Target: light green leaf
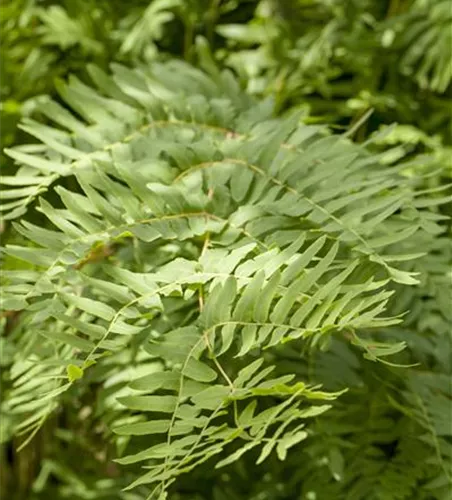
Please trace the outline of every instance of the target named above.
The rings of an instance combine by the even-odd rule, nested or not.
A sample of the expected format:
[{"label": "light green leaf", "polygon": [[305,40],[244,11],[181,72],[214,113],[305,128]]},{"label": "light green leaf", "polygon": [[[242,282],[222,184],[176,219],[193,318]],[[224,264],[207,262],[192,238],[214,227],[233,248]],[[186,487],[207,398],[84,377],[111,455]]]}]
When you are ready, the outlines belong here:
[{"label": "light green leaf", "polygon": [[216,371],[211,368],[204,363],[197,360],[191,357],[183,368],[182,373],[186,376],[194,380],[201,382],[210,382],[214,381],[217,377]]},{"label": "light green leaf", "polygon": [[176,408],[178,398],[174,396],[125,396],[118,398],[118,402],[130,409],[133,410],[168,413],[173,413]]},{"label": "light green leaf", "polygon": [[305,431],[299,431],[295,433],[289,433],[279,440],[277,446],[276,450],[278,458],[282,461],[286,459],[288,449],[293,446],[297,444],[308,437],[308,433]]},{"label": "light green leaf", "polygon": [[151,393],[161,388],[169,390],[177,390],[179,386],[181,378],[181,374],[179,372],[167,371],[162,372],[160,371],[156,371],[132,381],[128,386],[134,390],[145,391]]},{"label": "light green leaf", "polygon": [[191,398],[193,402],[198,408],[210,410],[214,410],[218,407],[227,402],[227,399],[230,393],[230,388],[220,385],[214,385],[197,394]]},{"label": "light green leaf", "polygon": [[70,382],[73,382],[77,380],[82,378],[84,374],[84,370],[76,365],[70,364],[67,367],[67,375]]}]

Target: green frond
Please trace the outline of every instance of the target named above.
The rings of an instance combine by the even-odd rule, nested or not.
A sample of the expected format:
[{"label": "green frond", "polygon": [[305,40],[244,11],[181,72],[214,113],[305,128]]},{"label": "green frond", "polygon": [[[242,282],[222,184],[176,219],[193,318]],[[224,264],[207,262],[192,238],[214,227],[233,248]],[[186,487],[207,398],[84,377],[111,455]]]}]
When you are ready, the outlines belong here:
[{"label": "green frond", "polygon": [[[406,342],[390,343],[378,337],[382,329],[403,321],[387,312],[393,286],[414,285],[419,271],[406,268],[405,262],[417,258],[417,238],[426,233],[426,221],[435,226],[434,208],[450,199],[419,188],[420,176],[406,176],[407,164],[388,168],[377,154],[323,128],[303,124],[298,114],[274,119],[270,103],[256,104],[242,93],[228,72],[209,76],[182,63],[171,62],[133,70],[114,64],[111,77],[92,67],[91,72],[97,90],[74,79],[58,88],[73,114],[50,100],[42,111],[56,126],[25,120],[22,129],[39,141],[39,146],[15,148],[7,152],[20,166],[15,177],[5,177],[4,210],[20,239],[2,249],[6,268],[2,276],[4,308],[20,313],[22,328],[15,333],[18,347],[4,411],[22,418],[15,430],[32,436],[61,402],[109,367],[108,362],[131,349],[130,365],[135,368],[105,405],[112,409],[108,425],[124,442],[118,464],[143,464],[148,471],[138,476],[130,487],[153,485],[154,495],[164,495],[175,479],[211,458],[217,469],[253,455],[258,465],[276,455],[282,462],[291,450],[319,436],[311,420],[329,410],[346,389],[342,383],[329,390],[332,368],[325,377],[325,362],[332,362],[346,340],[351,366],[343,381],[355,378],[359,348],[373,362],[402,351]],[[312,371],[319,384],[310,382],[311,374],[277,366],[278,357],[289,351],[327,349],[330,342],[335,346]],[[359,476],[349,498],[363,499],[372,486],[361,486]],[[333,449],[333,477],[341,475],[342,451]],[[48,222],[41,226],[26,220],[38,215]],[[15,262],[23,262],[22,270],[7,270]]]}]

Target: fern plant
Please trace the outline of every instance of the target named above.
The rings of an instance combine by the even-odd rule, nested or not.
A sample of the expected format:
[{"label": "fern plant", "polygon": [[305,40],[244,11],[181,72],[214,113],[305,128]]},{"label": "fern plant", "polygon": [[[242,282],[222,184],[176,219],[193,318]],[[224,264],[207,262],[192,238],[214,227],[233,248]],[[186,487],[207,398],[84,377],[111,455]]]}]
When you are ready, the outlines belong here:
[{"label": "fern plant", "polygon": [[[256,102],[243,92],[229,72],[218,72],[202,39],[197,43],[205,73],[177,61],[132,69],[113,64],[111,76],[91,66],[92,87],[75,78],[57,87],[68,108],[48,99],[40,110],[54,125],[24,119],[22,129],[38,142],[5,151],[19,165],[16,175],[2,177],[5,219],[13,224],[3,251],[3,300],[5,337],[12,361],[2,406],[7,436],[22,434],[25,448],[53,415],[96,390],[95,414],[102,419],[105,439],[115,444],[115,462],[133,471],[129,487],[137,489],[139,498],[180,498],[184,473],[196,474],[205,464],[216,469],[241,463],[290,460],[293,446],[317,463],[327,449],[332,478],[316,481],[307,468],[302,471],[304,498],[314,498],[317,486],[332,494],[348,490],[346,498],[395,498],[409,498],[419,481],[413,480],[399,496],[384,496],[389,484],[366,483],[376,463],[364,461],[343,475],[344,437],[357,429],[338,425],[345,407],[358,423],[364,409],[354,394],[356,369],[377,373],[414,360],[403,358],[407,335],[393,335],[405,311],[391,311],[393,300],[418,283],[419,271],[408,263],[421,257],[419,242],[443,231],[437,206],[450,199],[425,188],[416,161],[388,166],[365,145],[353,144],[347,134],[333,135],[324,127],[303,124],[298,113],[275,119],[271,100]],[[426,443],[438,459],[425,474],[439,482],[433,486],[443,492],[448,485],[450,457],[448,441],[437,441],[438,431]],[[408,382],[403,401],[382,394],[385,410],[376,401],[377,413],[414,404]],[[410,463],[412,440],[400,442],[400,455]],[[430,428],[420,413],[413,413],[414,422]],[[371,443],[365,457],[376,458]],[[346,401],[356,401],[356,416]],[[87,498],[87,491],[79,488],[79,498]]]}]

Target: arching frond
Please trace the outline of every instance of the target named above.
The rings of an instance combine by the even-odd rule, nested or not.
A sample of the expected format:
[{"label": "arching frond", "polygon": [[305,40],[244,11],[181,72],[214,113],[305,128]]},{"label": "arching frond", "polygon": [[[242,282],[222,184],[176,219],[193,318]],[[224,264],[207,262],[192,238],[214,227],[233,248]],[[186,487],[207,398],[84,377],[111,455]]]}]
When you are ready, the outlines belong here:
[{"label": "arching frond", "polygon": [[[54,125],[25,120],[22,128],[40,142],[38,146],[15,148],[7,152],[20,165],[16,176],[2,179],[11,188],[3,192],[4,211],[22,240],[4,247],[4,308],[21,313],[21,329],[15,332],[18,348],[13,368],[13,382],[5,403],[6,412],[23,417],[17,430],[34,434],[61,400],[108,365],[108,358],[130,351],[131,379],[117,392],[109,425],[134,450],[117,460],[124,465],[144,462],[149,471],[138,477],[132,486],[151,484],[156,495],[163,495],[176,478],[211,458],[218,469],[254,452],[260,464],[273,454],[283,461],[292,447],[316,435],[308,420],[325,412],[344,391],[323,389],[291,368],[274,375],[276,360],[285,347],[313,352],[339,337],[362,350],[372,362],[403,350],[404,340],[394,345],[366,337],[366,332],[399,323],[402,318],[385,315],[393,284],[415,285],[417,272],[404,268],[404,262],[416,258],[416,239],[437,221],[433,208],[448,199],[418,189],[418,177],[405,175],[408,165],[389,167],[364,147],[320,127],[303,125],[298,114],[273,119],[270,102],[255,103],[244,94],[228,72],[209,76],[182,63],[170,62],[135,71],[115,64],[111,77],[92,67],[96,90],[74,79],[59,89],[71,112],[50,100],[42,110]],[[38,215],[46,221],[42,226],[30,221]],[[9,270],[11,264],[20,262],[23,269]],[[403,255],[394,251],[395,246],[407,249]]]}]

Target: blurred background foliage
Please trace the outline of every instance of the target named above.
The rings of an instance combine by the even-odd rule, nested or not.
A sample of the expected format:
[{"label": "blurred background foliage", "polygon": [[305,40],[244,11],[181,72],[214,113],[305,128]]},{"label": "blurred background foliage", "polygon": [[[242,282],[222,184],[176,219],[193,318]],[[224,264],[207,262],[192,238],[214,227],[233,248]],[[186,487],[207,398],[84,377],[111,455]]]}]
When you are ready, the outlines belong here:
[{"label": "blurred background foliage", "polygon": [[[30,142],[30,138],[17,126],[21,118],[38,113],[39,104],[46,94],[58,99],[58,81],[72,75],[88,80],[86,66],[92,62],[106,71],[114,60],[129,66],[177,57],[199,65],[195,42],[198,35],[205,37],[218,65],[231,68],[249,93],[259,96],[273,95],[279,114],[296,107],[303,111],[306,123],[327,123],[338,131],[351,130],[354,140],[362,142],[379,133],[370,147],[388,153],[388,166],[401,159],[419,159],[426,166],[426,189],[444,186],[452,176],[452,84],[452,8],[449,0],[152,0],[4,0],[1,4],[1,148]],[[426,372],[405,372],[362,364],[344,344],[332,353],[319,353],[317,378],[332,389],[344,382],[352,387],[349,395],[320,423],[329,443],[305,447],[283,463],[272,461],[256,469],[252,456],[237,463],[237,468],[224,475],[204,469],[182,479],[171,499],[323,500],[356,498],[446,500],[451,471],[446,471],[442,484],[431,484],[424,492],[416,490],[417,478],[428,477],[431,464],[423,458],[431,453],[451,459],[451,448],[439,449],[433,422],[442,422],[436,431],[450,439],[447,417],[450,406],[441,398],[450,397],[450,264],[450,226],[442,236],[425,242],[428,255],[411,264],[423,273],[421,287],[405,289],[394,313],[410,310],[402,327],[387,334],[409,342],[405,362],[424,360]],[[105,431],[119,386],[126,384],[127,352],[111,359],[111,374],[93,372],[93,392],[98,381],[111,377],[111,396],[104,390],[93,405],[93,394],[67,394],[65,407],[74,409],[51,418],[23,454],[15,451],[21,438],[10,439],[7,417],[3,418],[1,498],[36,500],[45,498],[138,500],[146,497],[144,491],[118,492],[135,477],[110,462],[116,448],[125,444]],[[347,497],[336,479],[343,476],[345,451],[351,448],[361,450],[359,456],[348,455],[347,469],[353,469]],[[437,398],[441,416],[430,421],[422,412],[423,399]],[[321,366],[341,365],[342,380],[329,380]],[[2,340],[1,368],[9,366],[13,347]],[[1,155],[2,175],[14,172],[13,160]],[[425,451],[414,445],[414,436],[425,429]],[[393,442],[397,442],[399,459],[405,468],[385,460],[394,455]],[[353,413],[353,422],[338,424],[345,411]],[[313,470],[300,472],[300,463],[309,463]],[[404,406],[418,407],[422,410],[408,414]],[[403,483],[409,465],[412,482]],[[381,496],[370,497],[377,483]],[[443,214],[451,215],[450,204],[442,208]],[[321,487],[322,497],[315,496],[315,489]],[[11,325],[15,318],[1,319]],[[293,363],[289,349],[286,362]],[[300,364],[301,375],[308,367]],[[356,422],[366,424],[355,429]]]},{"label": "blurred background foliage", "polygon": [[[416,143],[430,150],[451,144],[451,98],[452,62],[449,54],[452,41],[452,13],[449,0],[240,0],[132,0],[127,2],[84,0],[11,0],[1,5],[2,57],[1,107],[2,117],[2,145],[21,143],[14,131],[18,118],[32,112],[39,95],[55,93],[55,80],[73,74],[86,78],[86,67],[91,61],[105,69],[113,60],[132,65],[139,62],[178,56],[196,64],[194,41],[197,35],[205,35],[218,62],[233,69],[249,92],[259,95],[274,95],[280,111],[295,107],[302,107],[312,120],[345,126],[371,108],[375,111],[361,134],[376,130],[383,124],[396,123],[408,125],[390,137],[394,141]],[[430,141],[423,134],[434,135],[436,140]]]}]

